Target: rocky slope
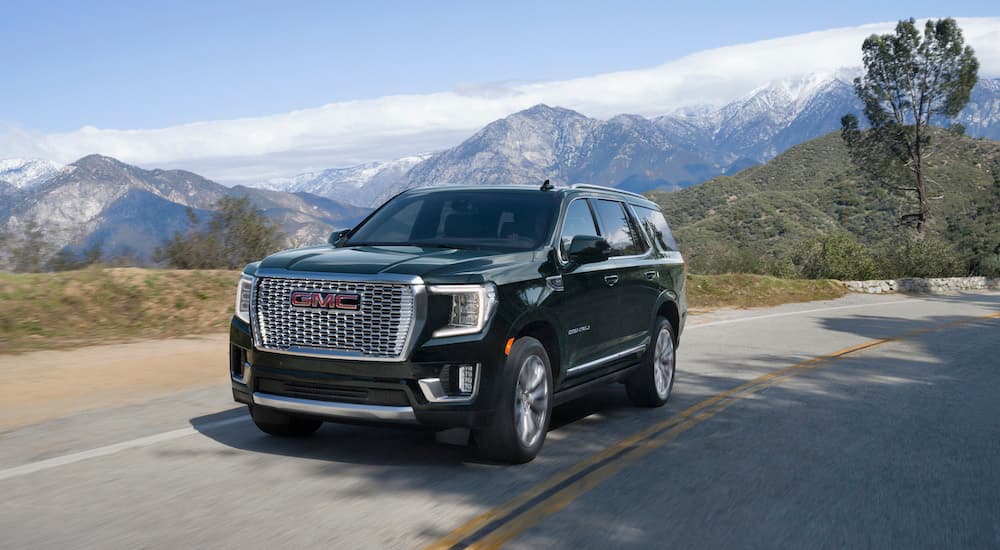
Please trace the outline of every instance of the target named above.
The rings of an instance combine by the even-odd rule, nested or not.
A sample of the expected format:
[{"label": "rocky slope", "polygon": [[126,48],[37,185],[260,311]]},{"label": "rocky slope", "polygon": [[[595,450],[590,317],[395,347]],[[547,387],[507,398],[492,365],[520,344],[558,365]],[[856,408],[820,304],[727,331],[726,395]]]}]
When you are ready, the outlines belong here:
[{"label": "rocky slope", "polygon": [[17,238],[29,223],[36,223],[42,230],[53,251],[64,248],[79,249],[98,243],[108,256],[129,253],[148,260],[154,249],[176,231],[183,231],[190,227],[189,209],[203,220],[207,218],[215,202],[224,196],[247,196],[272,219],[279,223],[289,237],[290,246],[322,242],[331,229],[355,223],[367,210],[306,193],[289,193],[241,187],[227,188],[193,173],[179,170],[145,170],[105,156],[92,155],[79,160],[43,183],[9,193],[0,204],[0,228]]}]

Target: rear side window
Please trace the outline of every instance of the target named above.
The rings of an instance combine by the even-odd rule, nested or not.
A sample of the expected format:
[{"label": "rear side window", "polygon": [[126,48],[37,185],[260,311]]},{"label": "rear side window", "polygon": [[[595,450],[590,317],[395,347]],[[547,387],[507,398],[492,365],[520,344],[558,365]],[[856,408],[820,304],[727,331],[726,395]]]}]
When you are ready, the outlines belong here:
[{"label": "rear side window", "polygon": [[635,207],[635,211],[639,216],[648,233],[653,239],[661,250],[666,251],[677,251],[678,247],[673,235],[662,213],[657,210],[643,207]]},{"label": "rear side window", "polygon": [[571,202],[566,212],[560,237],[560,249],[561,255],[564,259],[573,237],[578,235],[593,236],[599,236],[595,221],[586,200],[579,199]]},{"label": "rear side window", "polygon": [[605,238],[611,246],[611,256],[627,256],[643,254],[647,248],[636,225],[621,203],[616,201],[604,200],[593,200],[594,206],[604,234]]}]

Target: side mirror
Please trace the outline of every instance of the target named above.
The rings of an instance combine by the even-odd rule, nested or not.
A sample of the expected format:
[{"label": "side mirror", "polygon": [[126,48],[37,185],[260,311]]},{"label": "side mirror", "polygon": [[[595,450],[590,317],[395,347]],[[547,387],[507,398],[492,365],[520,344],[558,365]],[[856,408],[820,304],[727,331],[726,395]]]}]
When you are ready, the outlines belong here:
[{"label": "side mirror", "polygon": [[339,229],[332,232],[329,237],[327,242],[331,245],[335,247],[339,246],[351,231],[351,229]]},{"label": "side mirror", "polygon": [[583,235],[576,235],[572,239],[567,252],[567,256],[569,260],[579,264],[595,263],[607,260],[610,256],[611,248],[608,242],[602,237]]}]

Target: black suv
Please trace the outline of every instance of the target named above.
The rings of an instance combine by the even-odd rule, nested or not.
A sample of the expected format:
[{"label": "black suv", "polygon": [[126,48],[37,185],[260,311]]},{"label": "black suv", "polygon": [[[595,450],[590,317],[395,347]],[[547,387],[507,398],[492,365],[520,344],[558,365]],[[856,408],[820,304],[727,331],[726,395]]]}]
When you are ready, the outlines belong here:
[{"label": "black suv", "polygon": [[489,458],[511,462],[531,461],[543,445],[553,406],[609,382],[623,382],[634,404],[652,408],[666,403],[675,377],[675,351],[686,319],[685,264],[658,205],[637,194],[595,186],[553,187],[547,183],[540,188],[516,186],[446,186],[405,191],[387,202],[353,229],[333,232],[329,244],[281,252],[244,268],[230,330],[232,387],[235,400],[247,404],[258,428],[278,436],[302,436],[316,431],[323,421],[414,423],[440,429],[469,427],[480,451]]}]

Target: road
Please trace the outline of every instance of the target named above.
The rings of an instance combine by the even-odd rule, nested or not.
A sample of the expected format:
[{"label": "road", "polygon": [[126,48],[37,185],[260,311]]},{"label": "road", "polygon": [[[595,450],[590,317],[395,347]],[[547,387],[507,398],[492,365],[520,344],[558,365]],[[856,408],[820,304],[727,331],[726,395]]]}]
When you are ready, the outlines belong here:
[{"label": "road", "polygon": [[467,448],[436,443],[431,435],[414,430],[327,425],[312,439],[289,441],[265,437],[230,400],[225,384],[183,391],[139,404],[87,412],[0,433],[0,548],[393,548],[506,545],[511,548],[703,547],[707,548],[1000,547],[1000,293],[925,297],[851,295],[840,300],[705,315],[694,320],[682,337],[674,396],[664,409],[632,409],[619,385],[558,408],[543,453],[531,464],[509,467],[479,462]]}]

